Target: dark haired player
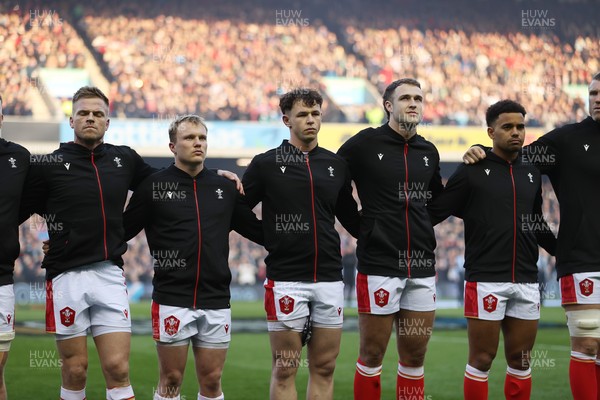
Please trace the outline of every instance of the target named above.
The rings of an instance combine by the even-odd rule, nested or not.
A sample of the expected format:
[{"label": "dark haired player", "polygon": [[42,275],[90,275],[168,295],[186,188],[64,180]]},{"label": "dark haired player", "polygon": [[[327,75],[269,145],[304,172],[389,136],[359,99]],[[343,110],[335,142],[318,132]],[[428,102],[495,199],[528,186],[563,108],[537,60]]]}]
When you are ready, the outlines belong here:
[{"label": "dark haired player", "polygon": [[[580,122],[554,129],[523,149],[527,161],[539,168],[541,172],[548,175],[560,204],[560,220],[556,256],[557,262],[556,266],[560,283],[563,306],[566,312],[571,340],[570,383],[574,400],[597,400],[600,390],[600,306],[600,212],[598,205],[600,194],[600,79],[600,72],[593,76],[589,86],[589,116]],[[464,155],[465,163],[474,163],[485,157],[485,151],[476,145]]]},{"label": "dark haired player", "polygon": [[290,138],[274,149],[254,157],[243,178],[246,197],[251,207],[262,201],[262,216],[265,246],[269,253],[265,260],[267,267],[265,303],[272,354],[272,370],[270,390],[271,399],[296,399],[295,376],[301,362],[302,334],[307,321],[312,322],[312,337],[308,344],[308,360],[309,378],[307,398],[333,399],[333,375],[341,339],[344,298],[339,235],[334,227],[336,215],[351,234],[357,235],[359,223],[357,206],[352,196],[349,171],[343,159],[318,145],[318,133],[320,129],[323,98],[313,89],[297,89],[283,95],[280,99],[283,123],[290,129]]},{"label": "dark haired player", "polygon": [[531,384],[530,354],[534,344],[540,312],[540,297],[537,279],[538,241],[549,253],[554,254],[556,242],[543,217],[540,172],[536,167],[521,162],[520,154],[525,136],[525,108],[512,100],[504,100],[491,105],[486,112],[487,132],[494,143],[485,160],[475,165],[460,165],[449,180],[443,193],[427,206],[435,225],[452,214],[463,219],[465,228],[465,260],[466,280],[464,296],[469,338],[469,352],[464,381],[464,398],[468,400],[483,400],[488,398],[488,374],[497,351],[500,331],[503,332],[507,368],[504,392],[507,399],[522,400],[530,398]]},{"label": "dark haired player", "polygon": [[[433,324],[435,311],[435,236],[425,205],[443,190],[439,168],[439,155],[435,146],[416,133],[423,114],[423,94],[419,82],[408,77],[394,82],[387,87],[383,96],[383,103],[389,122],[383,126],[363,130],[347,141],[337,152],[348,162],[362,205],[361,227],[357,245],[358,268],[357,283],[357,296],[359,312],[360,348],[354,383],[354,398],[364,400],[375,400],[381,397],[380,377],[383,360],[394,323],[397,328],[397,348],[399,359],[397,374],[397,399],[414,396],[424,398],[424,359]],[[417,334],[404,328],[417,325],[422,328]]]}]

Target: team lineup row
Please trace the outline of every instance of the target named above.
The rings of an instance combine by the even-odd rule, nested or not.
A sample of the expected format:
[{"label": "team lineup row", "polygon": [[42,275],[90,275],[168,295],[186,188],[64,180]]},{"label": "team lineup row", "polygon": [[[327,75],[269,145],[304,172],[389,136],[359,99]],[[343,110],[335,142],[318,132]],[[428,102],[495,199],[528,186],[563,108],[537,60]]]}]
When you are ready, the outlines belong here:
[{"label": "team lineup row", "polygon": [[[53,216],[62,229],[49,232],[49,240],[42,266],[46,271],[46,330],[55,334],[61,362],[61,400],[84,400],[87,371],[86,331],[90,327],[99,355],[109,400],[135,398],[129,376],[130,316],[121,255],[127,250],[126,242],[144,228],[155,263],[152,322],[160,367],[159,382],[153,399],[178,399],[190,341],[194,352],[199,389],[198,399],[223,399],[221,376],[231,335],[228,253],[228,234],[233,229],[268,250],[265,303],[272,354],[270,399],[296,398],[295,377],[302,345],[308,346],[309,376],[307,398],[333,399],[333,374],[340,345],[344,303],[339,235],[334,228],[335,217],[358,242],[357,298],[359,311],[360,345],[354,382],[354,399],[379,399],[381,366],[394,324],[398,343],[397,399],[424,398],[424,361],[435,313],[435,240],[433,226],[453,214],[465,223],[465,314],[468,324],[469,352],[464,381],[464,399],[487,399],[487,377],[503,330],[508,365],[504,391],[507,399],[529,399],[531,390],[529,356],[535,340],[540,305],[537,278],[538,244],[555,256],[571,340],[570,382],[574,399],[596,399],[600,321],[600,264],[600,214],[593,204],[599,193],[600,166],[596,153],[600,147],[600,73],[594,76],[589,87],[589,118],[554,130],[525,147],[525,107],[511,100],[502,100],[487,108],[486,120],[492,147],[472,146],[444,189],[439,170],[440,157],[435,146],[416,133],[422,119],[424,96],[419,82],[408,77],[387,86],[382,99],[389,123],[359,132],[334,153],[318,146],[323,97],[315,90],[300,88],[280,96],[281,117],[291,136],[278,147],[254,157],[240,182],[234,174],[206,169],[208,130],[203,118],[195,115],[178,116],[169,127],[169,146],[175,162],[163,171],[152,168],[131,148],[103,143],[109,124],[109,99],[96,87],[84,87],[75,92],[70,122],[75,138],[47,157],[32,158],[25,148],[0,138],[0,224],[9,237],[0,244],[0,365],[3,373],[14,332],[13,266],[19,254],[18,226],[34,213]],[[561,224],[557,240],[549,229],[541,212],[541,174],[548,174],[560,204]],[[428,334],[408,334],[401,326],[424,326]],[[351,192],[354,180],[362,206],[360,212]],[[262,201],[261,221],[251,210]],[[0,400],[8,398],[2,377]],[[123,213],[129,189],[135,191]]]}]

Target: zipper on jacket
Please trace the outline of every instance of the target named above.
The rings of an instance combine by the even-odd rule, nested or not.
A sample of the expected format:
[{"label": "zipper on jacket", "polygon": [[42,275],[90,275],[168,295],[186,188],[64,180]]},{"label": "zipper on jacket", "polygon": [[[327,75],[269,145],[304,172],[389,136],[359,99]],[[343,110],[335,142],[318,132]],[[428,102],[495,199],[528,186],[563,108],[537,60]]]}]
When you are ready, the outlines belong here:
[{"label": "zipper on jacket", "polygon": [[198,240],[197,263],[197,267],[196,280],[194,290],[194,294],[193,307],[197,309],[197,298],[198,286],[200,275],[200,266],[202,237],[201,232],[201,224],[200,219],[199,206],[197,192],[197,183],[195,179],[193,179],[193,183],[195,206],[196,214],[197,218]]},{"label": "zipper on jacket", "polygon": [[513,171],[513,165],[509,163],[509,170],[511,178],[513,194],[513,244],[512,267],[512,282],[515,283],[515,276],[516,254],[516,247],[517,211],[516,196],[516,192]]},{"label": "zipper on jacket", "polygon": [[406,228],[407,236],[407,258],[408,278],[412,277],[411,276],[411,270],[410,263],[411,259],[410,254],[410,238],[409,215],[409,207],[408,184],[408,164],[407,159],[408,147],[408,143],[405,143],[404,150],[405,177],[405,186],[404,190],[406,202],[405,219]]},{"label": "zipper on jacket", "polygon": [[312,173],[310,166],[309,160],[309,156],[310,155],[306,154],[306,162],[310,180],[311,196],[312,213],[313,221],[313,233],[315,253],[314,260],[314,271],[313,278],[314,282],[317,282],[317,269],[318,251],[317,228],[315,208],[314,193],[314,185]]},{"label": "zipper on jacket", "polygon": [[107,237],[107,228],[105,208],[104,203],[103,196],[103,192],[101,183],[98,169],[95,163],[94,157],[94,153],[92,151],[91,156],[91,162],[95,172],[99,189],[100,198],[102,215],[103,221],[103,235],[105,260],[108,260]]}]

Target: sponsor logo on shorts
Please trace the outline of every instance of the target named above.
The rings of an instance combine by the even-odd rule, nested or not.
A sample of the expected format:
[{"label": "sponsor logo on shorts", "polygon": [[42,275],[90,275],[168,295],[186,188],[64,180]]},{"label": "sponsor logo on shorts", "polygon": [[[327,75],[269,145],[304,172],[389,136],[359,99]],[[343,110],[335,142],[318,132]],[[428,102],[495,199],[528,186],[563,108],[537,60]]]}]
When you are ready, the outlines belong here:
[{"label": "sponsor logo on shorts", "polygon": [[179,319],[172,315],[164,319],[164,321],[165,333],[171,336],[175,335],[178,331],[180,323]]},{"label": "sponsor logo on shorts", "polygon": [[128,318],[128,310],[126,309],[124,309],[123,312],[126,318]]},{"label": "sponsor logo on shorts", "polygon": [[497,307],[498,300],[494,295],[490,294],[489,295],[483,298],[483,305],[485,310],[490,313],[495,311]]},{"label": "sponsor logo on shorts", "polygon": [[585,296],[589,296],[593,294],[594,288],[594,282],[587,278],[585,279],[579,283],[581,294]]},{"label": "sponsor logo on shorts", "polygon": [[340,307],[339,306],[337,310],[338,312],[338,316],[340,316],[342,311],[342,308]]},{"label": "sponsor logo on shorts", "polygon": [[73,309],[69,307],[66,307],[61,310],[60,309],[60,314],[61,324],[65,326],[66,327],[72,326],[74,322],[76,313]]},{"label": "sponsor logo on shorts", "polygon": [[224,328],[226,333],[228,333],[229,329],[229,324],[225,324]]},{"label": "sponsor logo on shorts", "polygon": [[7,323],[10,325],[12,317],[11,314],[7,314]]},{"label": "sponsor logo on shorts", "polygon": [[381,307],[383,307],[388,304],[389,300],[389,293],[386,289],[381,288],[374,292],[375,305],[376,304]]},{"label": "sponsor logo on shorts", "polygon": [[289,314],[293,311],[294,307],[295,300],[287,295],[279,299],[280,311],[285,314]]}]

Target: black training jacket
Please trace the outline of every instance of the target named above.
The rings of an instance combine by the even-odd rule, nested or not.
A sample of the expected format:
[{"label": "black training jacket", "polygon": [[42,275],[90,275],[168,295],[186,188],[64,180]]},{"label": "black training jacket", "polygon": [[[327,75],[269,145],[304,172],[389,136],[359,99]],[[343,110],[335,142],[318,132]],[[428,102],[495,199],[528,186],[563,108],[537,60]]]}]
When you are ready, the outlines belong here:
[{"label": "black training jacket", "polygon": [[19,234],[18,230],[19,222],[19,206],[21,199],[22,191],[28,171],[30,162],[30,153],[23,147],[19,145],[0,138],[0,228],[2,231],[2,238],[0,241],[0,286],[13,283],[13,276],[14,262],[19,256]]},{"label": "black training jacket", "polygon": [[465,237],[465,280],[475,282],[498,282],[531,283],[538,282],[538,242],[551,254],[555,253],[556,240],[545,221],[542,213],[541,174],[536,167],[522,163],[520,154],[512,164],[488,151],[485,160],[473,165],[461,164],[450,178],[442,194],[427,206],[434,225],[453,215],[464,219]]},{"label": "black training jacket", "polygon": [[265,246],[269,253],[265,260],[268,278],[277,281],[302,281],[309,282],[342,280],[342,272],[339,235],[334,227],[336,215],[342,224],[355,237],[359,229],[359,216],[356,203],[353,198],[349,170],[343,159],[331,152],[318,146],[305,155],[285,139],[280,146],[265,153],[255,156],[244,174],[243,183],[247,201],[252,208],[262,200],[262,216]]},{"label": "black training jacket", "polygon": [[600,209],[599,205],[600,193],[600,126],[591,116],[578,123],[569,124],[551,131],[529,145],[523,148],[522,162],[531,164],[539,168],[541,172],[549,177],[560,205],[560,223],[557,242],[556,259],[557,277],[583,272],[592,272],[600,270]]},{"label": "black training jacket", "polygon": [[151,252],[154,258],[153,299],[157,304],[190,308],[221,309],[230,307],[230,291],[231,273],[228,265],[229,245],[229,233],[231,229],[258,243],[262,243],[262,225],[245,202],[239,200],[234,183],[204,168],[195,178],[173,165],[152,175],[141,183],[133,195],[124,214],[125,236],[127,241],[144,228]]},{"label": "black training jacket", "polygon": [[61,273],[88,264],[105,260],[109,260],[120,266],[124,265],[121,256],[128,249],[124,238],[123,211],[129,190],[134,190],[140,182],[155,170],[144,162],[136,152],[127,146],[117,146],[105,143],[98,146],[92,151],[83,146],[72,142],[61,144],[59,148],[49,155],[38,157],[31,165],[24,192],[20,219],[25,220],[34,212],[45,217],[47,221],[52,221],[49,227],[50,248],[42,263],[42,268],[46,268],[46,279],[50,280]]},{"label": "black training jacket", "polygon": [[407,141],[387,124],[376,128],[368,128],[358,133],[343,144],[338,152],[349,164],[353,179],[356,184],[362,207],[361,226],[357,245],[358,271],[364,274],[384,276],[421,278],[435,276],[435,257],[434,253],[436,242],[432,224],[426,209],[426,204],[437,196],[443,189],[439,168],[439,153],[433,144],[416,133]]}]

